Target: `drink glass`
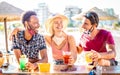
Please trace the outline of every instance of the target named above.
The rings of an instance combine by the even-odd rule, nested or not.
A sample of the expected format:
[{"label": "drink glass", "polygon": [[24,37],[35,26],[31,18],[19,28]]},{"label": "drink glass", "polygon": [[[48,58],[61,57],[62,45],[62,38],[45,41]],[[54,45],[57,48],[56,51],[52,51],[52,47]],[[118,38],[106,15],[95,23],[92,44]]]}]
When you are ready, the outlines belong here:
[{"label": "drink glass", "polygon": [[0,57],[0,67],[3,65],[4,61],[4,57]]},{"label": "drink glass", "polygon": [[38,63],[38,68],[40,72],[50,72],[50,63]]},{"label": "drink glass", "polygon": [[102,75],[102,66],[97,65],[96,68],[96,75]]},{"label": "drink glass", "polygon": [[91,59],[92,53],[90,52],[86,52],[85,55],[85,59],[87,63],[92,63],[92,57]]},{"label": "drink glass", "polygon": [[25,70],[26,66],[25,68],[27,61],[28,63],[28,58],[20,58],[20,68],[21,70]]},{"label": "drink glass", "polygon": [[69,63],[69,59],[71,55],[71,52],[69,51],[63,51],[63,53],[64,63],[67,64]]}]

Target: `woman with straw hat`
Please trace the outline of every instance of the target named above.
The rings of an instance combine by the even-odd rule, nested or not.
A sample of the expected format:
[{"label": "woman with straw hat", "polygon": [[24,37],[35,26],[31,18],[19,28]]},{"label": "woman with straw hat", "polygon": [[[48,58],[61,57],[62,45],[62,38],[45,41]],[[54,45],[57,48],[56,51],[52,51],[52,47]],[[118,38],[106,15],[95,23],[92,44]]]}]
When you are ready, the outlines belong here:
[{"label": "woman with straw hat", "polygon": [[65,31],[64,31],[67,26],[69,21],[67,17],[63,15],[59,14],[57,14],[48,19],[45,25],[46,25],[46,31],[51,35],[46,35],[45,38],[47,43],[52,49],[52,53],[55,64],[64,64],[63,59],[64,59],[63,56],[63,51],[67,51],[71,52],[71,54],[70,59],[68,63],[71,64],[73,64],[76,60],[77,56],[76,45],[74,37],[65,33]]}]

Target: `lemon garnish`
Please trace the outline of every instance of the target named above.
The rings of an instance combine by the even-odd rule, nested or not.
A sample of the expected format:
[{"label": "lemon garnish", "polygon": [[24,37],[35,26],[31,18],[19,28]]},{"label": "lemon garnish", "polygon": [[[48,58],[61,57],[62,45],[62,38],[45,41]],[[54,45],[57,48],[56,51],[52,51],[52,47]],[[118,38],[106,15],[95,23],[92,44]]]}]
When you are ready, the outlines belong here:
[{"label": "lemon garnish", "polygon": [[26,55],[21,55],[21,58],[26,58]]}]

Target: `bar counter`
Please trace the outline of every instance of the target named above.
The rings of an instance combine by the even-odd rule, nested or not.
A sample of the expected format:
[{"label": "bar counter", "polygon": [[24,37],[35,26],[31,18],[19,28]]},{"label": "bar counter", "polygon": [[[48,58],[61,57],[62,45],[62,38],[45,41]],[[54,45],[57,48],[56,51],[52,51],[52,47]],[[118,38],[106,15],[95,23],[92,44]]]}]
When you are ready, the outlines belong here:
[{"label": "bar counter", "polygon": [[[50,72],[41,72],[37,71],[33,72],[24,72],[20,71],[16,65],[9,65],[8,68],[1,68],[2,70],[2,75],[88,75],[90,71],[91,70],[87,69],[89,68],[84,65],[77,65],[73,66],[77,69],[74,71],[57,71],[53,70],[53,68],[51,65]],[[102,75],[120,75],[120,65],[116,66],[104,67],[102,67]],[[59,65],[56,67],[61,67],[63,65]],[[53,66],[55,67],[57,66]]]}]

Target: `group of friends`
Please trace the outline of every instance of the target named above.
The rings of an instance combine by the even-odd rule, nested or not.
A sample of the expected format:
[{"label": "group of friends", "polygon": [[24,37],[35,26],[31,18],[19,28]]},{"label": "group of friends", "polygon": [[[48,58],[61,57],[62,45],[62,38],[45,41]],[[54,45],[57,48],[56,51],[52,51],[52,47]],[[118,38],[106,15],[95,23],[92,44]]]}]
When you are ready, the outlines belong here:
[{"label": "group of friends", "polygon": [[[65,32],[65,28],[66,28],[69,22],[69,19],[64,15],[60,14],[56,14],[49,18],[48,19],[45,24],[46,30],[49,34],[45,35],[40,34],[38,33],[40,25],[39,22],[39,20],[36,13],[33,11],[27,11],[22,14],[22,18],[21,20],[24,26],[24,29],[16,28],[12,31],[10,38],[12,41],[12,50],[13,50],[15,55],[18,62],[19,64],[19,59],[22,54],[23,56],[23,54],[27,56],[29,60],[27,64],[30,68],[36,69],[37,67],[37,63],[46,63],[48,62],[48,58],[47,47],[50,47],[51,49],[53,60],[54,64],[64,64],[63,56],[62,52],[65,51],[70,51],[71,53],[71,55],[69,59],[69,64],[73,64],[76,62],[77,58],[77,54],[76,42],[75,38],[71,35],[70,35]],[[91,12],[87,12],[82,15],[82,24],[80,25],[84,30],[80,38],[79,46],[83,52],[91,52],[92,54],[91,59],[92,57],[93,64],[96,63],[101,66],[110,66],[117,65],[115,58],[116,56],[115,43],[112,35],[111,32],[103,29],[99,29],[97,28],[99,23],[99,18],[97,14],[98,13],[93,12],[89,11]],[[38,57],[40,56],[41,58]]]}]

